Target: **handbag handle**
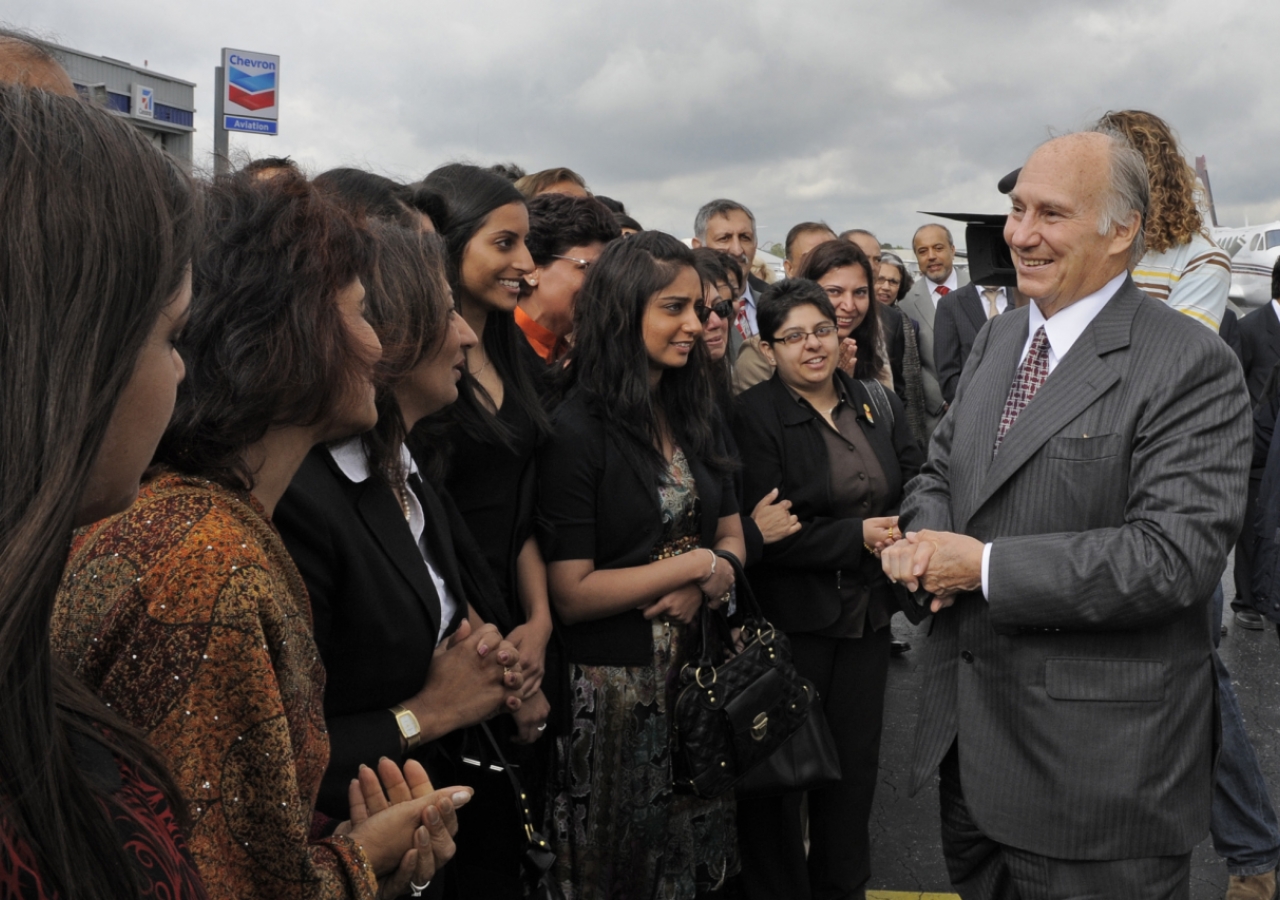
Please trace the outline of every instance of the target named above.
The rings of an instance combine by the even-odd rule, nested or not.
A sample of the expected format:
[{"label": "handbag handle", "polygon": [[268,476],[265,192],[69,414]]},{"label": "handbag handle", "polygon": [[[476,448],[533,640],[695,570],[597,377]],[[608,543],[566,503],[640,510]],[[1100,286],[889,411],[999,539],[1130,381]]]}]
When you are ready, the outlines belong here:
[{"label": "handbag handle", "polygon": [[[744,624],[751,623],[752,628],[759,633],[767,629],[772,630],[772,625],[767,622],[740,560],[731,552],[715,548],[712,553],[732,566],[735,575],[734,586],[736,599],[744,615]],[[714,669],[710,638],[712,622],[712,611],[706,602],[701,604],[700,615],[701,633],[697,667],[695,677],[704,669]]]}]

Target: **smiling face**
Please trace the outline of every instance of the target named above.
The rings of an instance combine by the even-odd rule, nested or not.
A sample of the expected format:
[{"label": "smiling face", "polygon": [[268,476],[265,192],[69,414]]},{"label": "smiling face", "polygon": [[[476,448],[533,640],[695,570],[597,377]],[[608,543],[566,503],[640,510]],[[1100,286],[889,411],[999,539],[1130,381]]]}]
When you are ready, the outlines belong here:
[{"label": "smiling face", "polygon": [[177,293],[162,311],[149,334],[111,416],[103,440],[90,469],[89,480],[76,515],[76,525],[88,524],[128,508],[135,500],[141,479],[172,416],[178,386],[185,374],[184,364],[174,344],[186,322],[191,295],[191,277],[188,273]]},{"label": "smiling face", "polygon": [[658,378],[665,369],[684,367],[702,331],[695,305],[703,299],[702,280],[693,267],[683,267],[673,281],[650,298],[643,317],[642,337],[648,356],[651,376]]},{"label": "smiling face", "polygon": [[527,206],[521,202],[514,202],[494,209],[471,238],[464,249],[460,266],[463,301],[476,303],[488,309],[511,312],[516,306],[523,278],[535,269],[525,242],[529,229]]},{"label": "smiling face", "polygon": [[902,283],[901,274],[897,265],[883,261],[879,266],[875,284],[875,300],[887,305],[893,304],[897,300],[898,292]]},{"label": "smiling face", "polygon": [[714,285],[706,285],[704,292],[704,303],[709,315],[703,325],[702,339],[712,360],[717,362],[723,358],[727,350],[729,321],[715,312],[713,306],[725,301],[733,302],[734,296],[731,287],[723,280]]},{"label": "smiling face", "polygon": [[754,224],[750,216],[742,210],[732,210],[725,214],[713,216],[708,220],[705,241],[696,242],[696,246],[708,246],[728,253],[739,261],[745,271],[749,271],[756,252],[756,237]]},{"label": "smiling face", "polygon": [[[839,336],[834,331],[824,339],[812,334],[822,326],[835,324],[816,306],[805,304],[792,309],[771,342],[761,343],[766,356],[772,359],[783,382],[798,392],[810,393],[831,383],[838,362]],[[795,344],[785,343],[786,335],[794,332],[805,332],[809,335]]]},{"label": "smiling face", "polygon": [[836,312],[836,323],[840,338],[848,337],[862,322],[866,316],[870,301],[870,287],[867,283],[866,273],[861,265],[833,268],[816,280],[826,292]]},{"label": "smiling face", "polygon": [[477,337],[465,320],[455,311],[450,311],[443,338],[435,349],[417,363],[406,379],[396,387],[395,394],[405,420],[407,430],[422,418],[439,411],[456,401],[458,394],[458,384],[462,377],[466,363],[465,350],[476,345]]},{"label": "smiling face", "polygon": [[531,303],[531,314],[539,324],[561,337],[565,337],[572,331],[574,307],[590,266],[604,249],[604,242],[596,241],[588,244],[569,248],[545,266],[537,267],[529,278]]},{"label": "smiling face", "polygon": [[1110,166],[1108,137],[1097,133],[1068,135],[1045,144],[1034,153],[1024,167],[1010,196],[1012,207],[1004,231],[1017,270],[1019,290],[1035,299],[1046,316],[1096,291],[1126,269],[1129,249],[1141,223],[1136,211],[1127,222],[1114,224],[1107,235],[1098,234],[1097,225],[1109,188]]},{"label": "smiling face", "polygon": [[944,283],[952,273],[955,249],[942,226],[930,225],[920,229],[913,240],[913,249],[921,271],[928,279],[936,284]]}]

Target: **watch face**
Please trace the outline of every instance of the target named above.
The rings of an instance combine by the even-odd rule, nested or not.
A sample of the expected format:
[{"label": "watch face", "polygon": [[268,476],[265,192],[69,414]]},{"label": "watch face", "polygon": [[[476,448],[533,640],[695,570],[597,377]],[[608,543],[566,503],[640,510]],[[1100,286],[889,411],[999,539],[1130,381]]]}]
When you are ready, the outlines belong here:
[{"label": "watch face", "polygon": [[407,737],[411,737],[415,736],[419,733],[420,729],[419,725],[414,716],[408,710],[399,714],[397,718],[402,733]]}]

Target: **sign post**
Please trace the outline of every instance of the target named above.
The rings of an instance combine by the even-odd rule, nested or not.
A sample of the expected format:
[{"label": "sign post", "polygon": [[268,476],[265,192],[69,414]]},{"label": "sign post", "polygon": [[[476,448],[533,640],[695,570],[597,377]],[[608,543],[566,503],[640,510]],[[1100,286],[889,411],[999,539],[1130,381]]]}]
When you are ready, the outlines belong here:
[{"label": "sign post", "polygon": [[280,56],[222,48],[222,64],[215,71],[215,174],[224,174],[230,171],[229,150],[229,131],[276,136],[278,132]]}]

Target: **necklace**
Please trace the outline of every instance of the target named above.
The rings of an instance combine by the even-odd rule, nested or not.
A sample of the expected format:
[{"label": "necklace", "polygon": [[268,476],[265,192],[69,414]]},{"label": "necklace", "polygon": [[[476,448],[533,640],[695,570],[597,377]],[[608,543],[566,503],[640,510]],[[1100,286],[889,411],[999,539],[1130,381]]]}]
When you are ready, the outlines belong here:
[{"label": "necklace", "polygon": [[411,509],[408,497],[408,492],[406,487],[402,485],[397,487],[396,493],[404,516],[407,522],[411,520]]}]

